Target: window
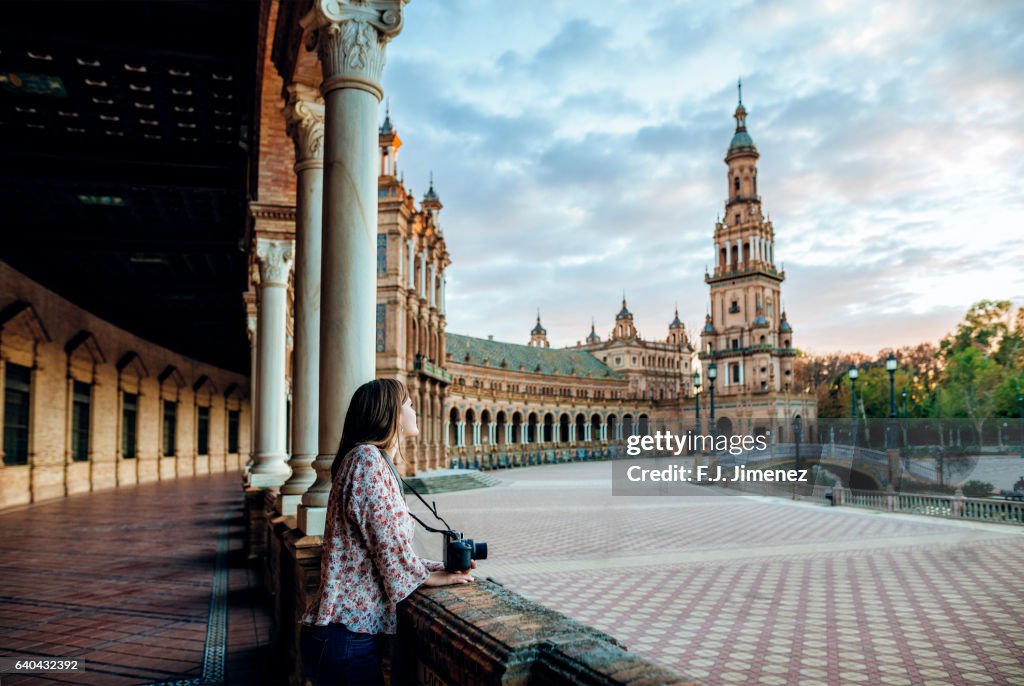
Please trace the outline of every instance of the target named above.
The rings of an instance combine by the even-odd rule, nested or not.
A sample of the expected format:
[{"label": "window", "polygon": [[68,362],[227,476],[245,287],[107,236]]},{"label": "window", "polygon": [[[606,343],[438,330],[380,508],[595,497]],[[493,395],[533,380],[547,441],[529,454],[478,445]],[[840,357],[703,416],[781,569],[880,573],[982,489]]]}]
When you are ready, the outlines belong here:
[{"label": "window", "polygon": [[740,379],[740,373],[741,369],[739,364],[731,365],[732,379],[731,379],[732,383],[739,383]]},{"label": "window", "polygon": [[89,459],[89,432],[91,385],[83,382],[73,381],[73,391],[71,450],[71,456],[74,461],[84,461]]},{"label": "window", "polygon": [[162,453],[164,457],[174,456],[176,451],[175,434],[176,436],[176,415],[177,403],[173,401],[169,401],[165,400],[163,404],[163,449]]},{"label": "window", "polygon": [[24,465],[28,463],[28,450],[31,368],[7,362],[4,378],[4,465]]},{"label": "window", "polygon": [[228,410],[228,453],[236,455],[239,451],[239,434],[240,414],[240,410]]},{"label": "window", "polygon": [[735,221],[733,222],[737,225],[739,225],[741,216],[738,212],[734,217]]},{"label": "window", "polygon": [[135,458],[137,455],[137,432],[138,398],[137,394],[127,393],[123,393],[122,408],[122,433],[121,437],[123,458]]},{"label": "window", "polygon": [[739,177],[735,177],[737,178],[734,178],[734,189],[738,194],[740,190],[740,181]]},{"label": "window", "polygon": [[735,338],[731,339],[731,346],[733,350],[738,350],[739,348],[739,340],[740,339]]},{"label": "window", "polygon": [[210,414],[210,407],[197,407],[197,455],[209,455],[209,436]]},{"label": "window", "polygon": [[740,313],[740,308],[737,300],[732,300],[731,305],[729,311],[731,313]]}]

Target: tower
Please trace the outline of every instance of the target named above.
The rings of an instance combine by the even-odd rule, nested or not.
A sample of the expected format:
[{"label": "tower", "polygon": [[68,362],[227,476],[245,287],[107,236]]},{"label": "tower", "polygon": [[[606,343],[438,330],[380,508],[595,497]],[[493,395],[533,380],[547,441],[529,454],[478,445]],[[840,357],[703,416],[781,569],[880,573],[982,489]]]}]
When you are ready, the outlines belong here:
[{"label": "tower", "polygon": [[716,223],[714,235],[715,263],[713,274],[705,274],[705,282],[710,286],[710,309],[702,334],[701,356],[706,366],[714,360],[718,369],[717,393],[724,396],[791,390],[792,364],[795,352],[792,346],[792,331],[781,310],[781,285],[786,275],[776,268],[774,258],[774,231],[771,221],[762,214],[761,199],[757,191],[757,164],[759,153],[747,129],[747,112],[742,101],[742,91],[739,83],[739,101],[735,112],[736,128],[724,160],[727,166],[727,197],[724,217]]},{"label": "tower", "polygon": [[687,337],[684,323],[679,319],[678,306],[675,310],[673,321],[669,324],[669,334],[667,338],[667,343],[672,346],[683,347],[687,345]]},{"label": "tower", "polygon": [[612,338],[616,340],[625,340],[637,338],[637,332],[635,327],[632,313],[628,309],[626,302],[625,294],[623,293],[622,306],[619,312],[616,316],[616,322],[613,331]]},{"label": "tower", "polygon": [[538,309],[536,324],[531,331],[531,337],[528,345],[531,347],[538,347],[549,348],[550,346],[546,333],[546,329],[544,329],[541,323],[540,313]]}]

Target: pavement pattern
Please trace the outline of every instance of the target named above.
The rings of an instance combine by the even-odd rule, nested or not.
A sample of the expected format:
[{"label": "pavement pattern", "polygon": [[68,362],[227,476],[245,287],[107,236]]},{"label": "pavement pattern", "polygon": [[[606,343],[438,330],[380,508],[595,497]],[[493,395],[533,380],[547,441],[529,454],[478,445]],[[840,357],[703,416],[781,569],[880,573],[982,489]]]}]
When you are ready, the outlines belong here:
[{"label": "pavement pattern", "polygon": [[[702,486],[692,486],[694,496],[612,497],[610,463],[575,463],[490,472],[504,483],[491,489],[430,495],[452,527],[489,544],[490,559],[478,562],[478,576],[493,578],[510,589],[612,635],[634,651],[706,684],[818,685],[822,684],[891,685],[1024,684],[1024,527],[943,520],[923,516],[881,513],[756,496],[708,496]],[[440,535],[417,533],[424,554],[440,556]],[[410,497],[411,508],[422,515],[426,508]]]},{"label": "pavement pattern", "polygon": [[26,686],[38,684],[87,684],[91,686],[234,684],[253,686],[276,683],[269,650],[271,616],[260,596],[258,580],[243,556],[242,484],[238,472],[188,478],[79,495],[5,511],[0,516],[0,655],[23,658],[62,657],[79,661],[79,672],[0,675],[1,686]]}]

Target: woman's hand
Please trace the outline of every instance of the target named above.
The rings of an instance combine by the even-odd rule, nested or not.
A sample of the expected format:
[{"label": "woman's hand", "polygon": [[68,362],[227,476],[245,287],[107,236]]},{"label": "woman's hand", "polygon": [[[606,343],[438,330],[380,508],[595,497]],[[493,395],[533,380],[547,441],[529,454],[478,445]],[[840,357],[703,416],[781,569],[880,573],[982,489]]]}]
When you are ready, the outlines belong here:
[{"label": "woman's hand", "polygon": [[436,587],[459,584],[469,583],[475,580],[468,570],[453,572],[448,572],[443,571],[433,571],[423,585],[429,587]]}]

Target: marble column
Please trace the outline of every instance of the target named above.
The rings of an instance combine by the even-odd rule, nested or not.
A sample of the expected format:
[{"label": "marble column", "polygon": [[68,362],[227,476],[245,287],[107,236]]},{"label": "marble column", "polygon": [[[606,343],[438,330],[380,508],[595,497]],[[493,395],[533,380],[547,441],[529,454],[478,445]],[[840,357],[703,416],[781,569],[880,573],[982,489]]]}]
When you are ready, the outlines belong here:
[{"label": "marble column", "polygon": [[445,316],[446,312],[446,306],[445,302],[446,292],[446,277],[442,276],[440,286],[439,305],[438,305],[440,314]]},{"label": "marble column", "polygon": [[[297,514],[302,496],[317,478],[312,464],[318,455],[318,412],[320,337],[320,308],[323,166],[323,105],[316,90],[295,83],[288,88],[288,100],[284,111],[288,132],[295,144],[295,171],[297,179],[296,208],[296,222],[294,332],[294,361],[292,391],[292,455],[289,463],[293,474],[282,487],[280,503],[282,515]],[[305,522],[304,512],[298,517],[300,529]],[[329,470],[329,463],[320,467]]]},{"label": "marble column", "polygon": [[257,256],[260,273],[260,299],[258,317],[258,366],[259,382],[256,411],[256,443],[253,456],[254,461],[249,478],[250,485],[257,488],[279,487],[292,473],[287,463],[285,418],[286,414],[286,295],[288,279],[292,264],[294,248],[291,241],[257,238]]},{"label": "marble column", "polygon": [[254,315],[247,315],[247,333],[250,345],[251,358],[250,363],[250,396],[251,401],[250,424],[249,458],[242,470],[247,484],[251,469],[255,461],[256,429],[255,401],[258,397],[258,367],[259,367],[257,330],[258,326],[258,318]]},{"label": "marble column", "polygon": [[331,483],[329,467],[339,447],[343,424],[351,396],[360,385],[375,378],[378,109],[384,93],[380,84],[387,42],[401,31],[404,0],[370,0],[356,3],[339,0],[316,0],[301,21],[307,48],[318,50],[323,76],[321,87],[325,107],[324,124],[323,240],[321,282],[320,357],[318,455],[314,465],[316,480],[303,497],[304,515],[302,530],[308,535],[322,535]]}]

